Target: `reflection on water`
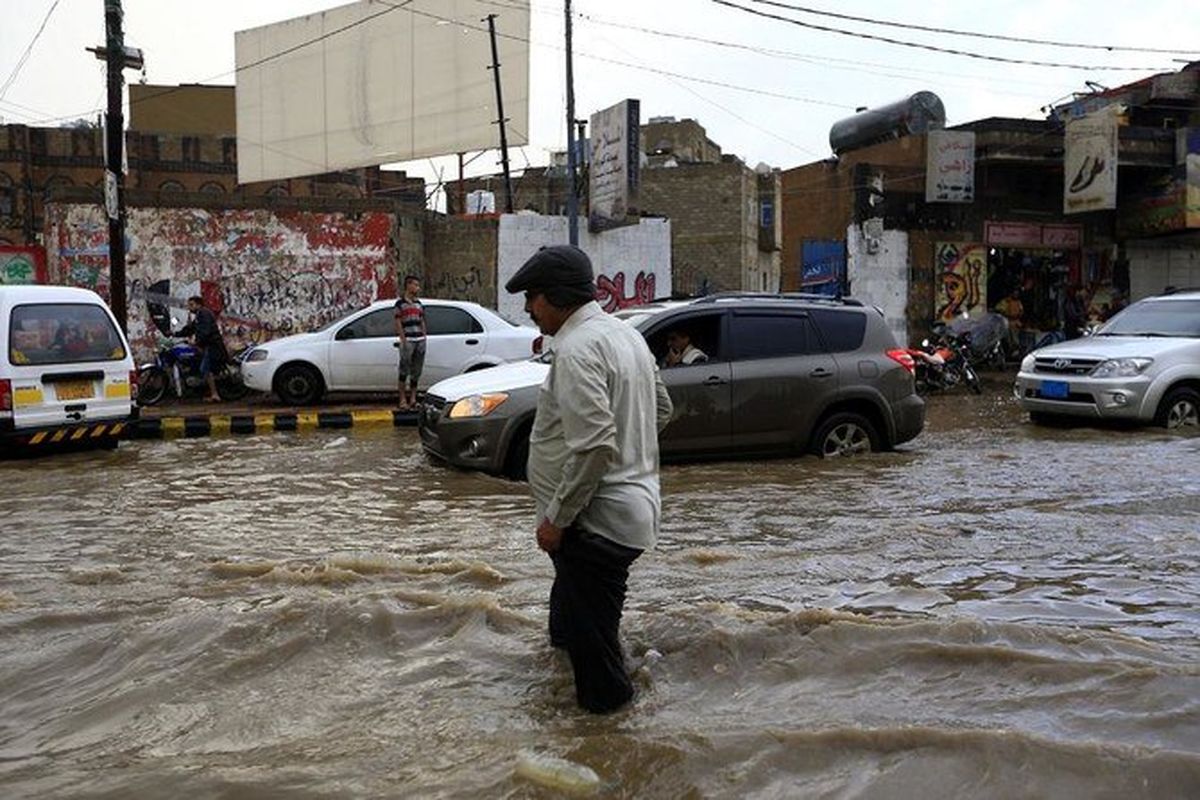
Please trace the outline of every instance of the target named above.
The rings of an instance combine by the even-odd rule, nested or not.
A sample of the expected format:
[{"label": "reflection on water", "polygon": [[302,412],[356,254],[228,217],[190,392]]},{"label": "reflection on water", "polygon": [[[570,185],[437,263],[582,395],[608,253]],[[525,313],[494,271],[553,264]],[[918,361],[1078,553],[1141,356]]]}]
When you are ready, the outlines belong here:
[{"label": "reflection on water", "polygon": [[544,641],[545,601],[552,570],[532,544],[532,506],[521,486],[428,465],[411,431],[128,444],[116,451],[4,465],[0,549],[0,783],[17,796],[553,796],[554,769],[590,768],[610,796],[924,796],[1183,797],[1200,793],[1200,611],[1200,471],[1200,441],[1153,430],[1037,429],[1025,423],[1003,396],[934,398],[928,432],[899,452],[846,461],[793,460],[692,465],[666,469],[662,543],[634,567],[624,632],[641,693],[635,706],[608,718],[577,713],[567,667]]}]

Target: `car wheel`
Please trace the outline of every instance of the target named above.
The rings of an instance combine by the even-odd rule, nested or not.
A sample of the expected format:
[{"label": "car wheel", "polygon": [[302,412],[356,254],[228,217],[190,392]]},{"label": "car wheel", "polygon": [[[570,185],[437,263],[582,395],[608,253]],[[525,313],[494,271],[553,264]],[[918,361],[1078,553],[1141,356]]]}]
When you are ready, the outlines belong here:
[{"label": "car wheel", "polygon": [[280,369],[274,381],[276,393],[284,403],[291,405],[306,405],[314,402],[319,399],[323,392],[323,383],[319,372],[310,365],[302,364],[289,364]]},{"label": "car wheel", "polygon": [[1189,428],[1195,428],[1200,427],[1200,392],[1188,387],[1180,387],[1169,392],[1160,404],[1155,420],[1157,424],[1168,429]]},{"label": "car wheel", "polygon": [[505,462],[504,475],[514,481],[527,481],[527,465],[530,447],[530,432],[528,428],[519,432],[510,444],[509,452]]},{"label": "car wheel", "polygon": [[862,415],[851,412],[841,412],[831,415],[822,422],[813,438],[812,452],[824,458],[864,454],[880,449],[878,434],[870,421]]}]

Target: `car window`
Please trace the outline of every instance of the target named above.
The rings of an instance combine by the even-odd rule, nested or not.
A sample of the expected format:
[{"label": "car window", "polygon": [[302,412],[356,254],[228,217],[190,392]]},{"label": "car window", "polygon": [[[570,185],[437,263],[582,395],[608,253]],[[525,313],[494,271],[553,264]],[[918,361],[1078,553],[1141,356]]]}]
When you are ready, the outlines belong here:
[{"label": "car window", "polygon": [[827,309],[812,309],[809,314],[819,330],[820,338],[828,352],[847,352],[861,349],[865,335],[866,319],[864,314],[858,311]]},{"label": "car window", "polygon": [[428,336],[445,335],[458,335],[480,333],[484,330],[478,320],[468,312],[460,308],[449,306],[425,306],[425,312],[427,332]]},{"label": "car window", "polygon": [[808,354],[822,350],[813,332],[812,325],[806,314],[739,314],[732,316],[732,347],[734,360],[746,360]]},{"label": "car window", "polygon": [[725,358],[721,340],[723,312],[707,314],[676,317],[656,325],[646,333],[647,343],[660,368],[691,366]]},{"label": "car window", "polygon": [[1109,336],[1128,336],[1139,335],[1200,337],[1200,300],[1189,299],[1145,302],[1135,303],[1118,314],[1098,331],[1096,335]]},{"label": "car window", "polygon": [[393,308],[387,307],[369,313],[357,319],[340,329],[335,337],[339,340],[391,337],[396,336]]},{"label": "car window", "polygon": [[119,333],[104,308],[93,304],[69,303],[47,304],[18,305],[14,307],[10,316],[9,361],[15,365],[38,365],[79,363],[121,360],[126,357],[126,351]]}]

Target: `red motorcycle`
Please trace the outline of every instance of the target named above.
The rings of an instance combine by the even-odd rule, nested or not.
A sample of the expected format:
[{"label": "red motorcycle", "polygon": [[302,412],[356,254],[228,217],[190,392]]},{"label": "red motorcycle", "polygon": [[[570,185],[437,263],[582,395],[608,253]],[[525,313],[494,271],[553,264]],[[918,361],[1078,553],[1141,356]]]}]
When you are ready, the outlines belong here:
[{"label": "red motorcycle", "polygon": [[946,390],[965,384],[973,394],[981,394],[981,387],[978,376],[970,361],[970,337],[955,335],[942,325],[934,329],[934,340],[924,339],[920,348],[908,348],[907,352],[914,358],[914,376],[918,390],[923,389],[927,391]]}]

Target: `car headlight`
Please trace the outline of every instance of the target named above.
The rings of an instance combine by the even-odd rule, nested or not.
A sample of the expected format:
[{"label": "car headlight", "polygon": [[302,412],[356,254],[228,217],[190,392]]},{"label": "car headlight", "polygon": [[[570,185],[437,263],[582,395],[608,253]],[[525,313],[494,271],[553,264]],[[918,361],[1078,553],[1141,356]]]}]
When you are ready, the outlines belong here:
[{"label": "car headlight", "polygon": [[1032,372],[1035,367],[1036,359],[1034,355],[1028,354],[1022,360],[1020,366],[1020,372]]},{"label": "car headlight", "polygon": [[469,396],[458,401],[452,406],[449,417],[453,419],[461,418],[482,417],[489,414],[509,398],[507,393],[490,393]]},{"label": "car headlight", "polygon": [[266,349],[256,348],[247,355],[245,359],[246,362],[252,362],[265,361],[268,357],[268,352]]},{"label": "car headlight", "polygon": [[1153,363],[1153,359],[1145,358],[1120,358],[1107,360],[1098,365],[1091,373],[1092,377],[1100,378],[1121,377],[1132,377],[1141,373]]}]

